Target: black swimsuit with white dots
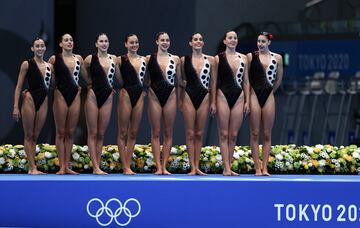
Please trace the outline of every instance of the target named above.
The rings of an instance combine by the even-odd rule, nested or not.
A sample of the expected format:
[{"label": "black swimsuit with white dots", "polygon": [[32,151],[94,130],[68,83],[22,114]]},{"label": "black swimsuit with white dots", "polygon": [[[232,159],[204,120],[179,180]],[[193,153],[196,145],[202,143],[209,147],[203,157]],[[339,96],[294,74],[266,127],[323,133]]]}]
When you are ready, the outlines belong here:
[{"label": "black swimsuit with white dots", "polygon": [[121,55],[121,64],[120,71],[122,75],[123,81],[123,87],[127,92],[129,96],[131,103],[132,107],[135,107],[143,91],[144,75],[145,77],[146,65],[145,61],[142,56],[141,59],[141,65],[138,72],[136,71],[134,67],[131,63],[127,55],[123,55],[122,57]]},{"label": "black swimsuit with white dots", "polygon": [[249,78],[250,84],[254,91],[257,97],[259,104],[262,108],[265,104],[269,96],[273,90],[273,84],[276,78],[277,62],[273,53],[270,53],[271,57],[270,62],[266,70],[264,68],[259,58],[259,52],[252,52],[252,60],[250,65],[249,74]]},{"label": "black swimsuit with white dots", "polygon": [[78,82],[79,78],[80,66],[80,62],[74,55],[73,57],[75,62],[75,66],[72,73],[71,71],[70,73],[69,69],[64,62],[63,58],[61,54],[60,54],[56,56],[54,66],[55,75],[56,87],[60,92],[64,98],[66,102],[68,107],[70,107],[78,93],[79,89]]},{"label": "black swimsuit with white dots", "polygon": [[113,86],[112,88],[115,72],[115,64],[113,61],[111,56],[109,56],[109,58],[111,62],[107,74],[105,72],[99,61],[98,55],[94,54],[91,61],[90,68],[90,74],[92,82],[92,88],[95,94],[97,102],[97,105],[99,109],[101,108],[113,91]]},{"label": "black swimsuit with white dots", "polygon": [[208,60],[208,57],[204,56],[204,65],[201,70],[199,76],[197,73],[192,63],[191,56],[185,56],[184,67],[184,75],[186,82],[186,86],[185,90],[186,92],[189,96],[196,110],[199,108],[203,100],[208,93],[209,84],[210,80],[210,64]]},{"label": "black swimsuit with white dots", "polygon": [[48,94],[49,86],[50,86],[51,74],[51,70],[48,64],[46,62],[46,69],[45,74],[43,77],[34,59],[30,59],[29,61],[28,59],[28,69],[26,75],[27,80],[28,84],[28,88],[27,91],[29,91],[31,95],[34,102],[36,112],[37,111],[38,111],[43,103]]},{"label": "black swimsuit with white dots", "polygon": [[166,76],[164,76],[162,71],[157,61],[157,54],[152,54],[149,60],[148,67],[151,84],[151,88],[154,92],[161,106],[164,107],[170,95],[174,88],[174,87],[176,72],[175,62],[171,55],[169,53],[169,62],[166,68]]},{"label": "black swimsuit with white dots", "polygon": [[228,103],[229,108],[232,109],[242,92],[242,85],[243,76],[245,69],[245,64],[240,55],[239,53],[238,56],[240,63],[235,75],[234,77],[233,72],[227,60],[225,52],[218,54],[219,59],[218,70],[218,81],[217,85],[218,89],[220,89],[224,95]]}]

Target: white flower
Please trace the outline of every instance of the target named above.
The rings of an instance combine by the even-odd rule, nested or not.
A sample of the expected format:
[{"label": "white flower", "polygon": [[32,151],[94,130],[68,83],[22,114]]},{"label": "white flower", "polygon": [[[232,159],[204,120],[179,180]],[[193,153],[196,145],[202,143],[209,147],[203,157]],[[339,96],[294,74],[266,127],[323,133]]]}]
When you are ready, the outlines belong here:
[{"label": "white flower", "polygon": [[283,155],[282,154],[279,154],[275,155],[275,157],[276,159],[281,161],[282,159],[283,161]]},{"label": "white flower", "polygon": [[153,154],[152,153],[147,151],[146,154],[146,156],[152,159],[154,158]]},{"label": "white flower", "polygon": [[9,156],[10,158],[14,158],[16,153],[14,149],[10,149],[9,152],[10,153]]},{"label": "white flower", "polygon": [[36,147],[36,153],[40,152],[40,148],[37,144]]},{"label": "white flower", "polygon": [[219,154],[218,153],[215,157],[217,161],[221,161],[222,159],[221,155]]},{"label": "white flower", "polygon": [[320,159],[322,160],[319,160],[319,165],[320,167],[324,167],[326,165],[326,161],[324,159]]},{"label": "white flower", "polygon": [[243,156],[245,152],[243,150],[239,150],[238,153],[240,156]]},{"label": "white flower", "polygon": [[87,152],[88,150],[88,146],[86,145],[81,147],[80,146],[80,150],[83,152]]},{"label": "white flower", "polygon": [[314,152],[313,153],[313,148],[308,146],[306,146],[307,151],[309,154],[313,154]]},{"label": "white flower", "polygon": [[285,166],[289,167],[291,164],[289,162],[285,162]]},{"label": "white flower", "polygon": [[201,160],[206,161],[208,161],[208,159],[209,158],[205,157]]},{"label": "white flower", "polygon": [[147,160],[146,158],[146,162],[147,166],[152,166],[154,163],[152,159],[148,158]]},{"label": "white flower", "polygon": [[315,147],[321,150],[325,147],[324,146],[320,144],[317,144]]},{"label": "white flower", "polygon": [[217,161],[215,164],[215,165],[217,168],[221,166],[220,165]]},{"label": "white flower", "polygon": [[18,151],[19,156],[25,156],[26,154],[24,150],[25,149],[22,149]]},{"label": "white flower", "polygon": [[25,165],[23,164],[19,164],[19,168],[22,169],[26,168],[25,167]]},{"label": "white flower", "polygon": [[0,159],[0,165],[1,165],[5,164],[5,160],[2,156]]},{"label": "white flower", "polygon": [[108,147],[108,151],[111,152],[115,149],[111,147]]},{"label": "white flower", "polygon": [[310,167],[314,166],[313,165],[312,162],[309,162],[308,165]]},{"label": "white flower", "polygon": [[246,158],[245,161],[247,163],[252,163],[252,160],[248,158]]},{"label": "white flower", "polygon": [[359,159],[360,158],[360,154],[356,151],[352,153],[353,158]]},{"label": "white flower", "polygon": [[148,166],[144,166],[144,170],[148,171],[146,170],[148,170]]},{"label": "white flower", "polygon": [[170,167],[174,168],[178,168],[179,166],[179,162],[175,160],[174,162],[171,162]]},{"label": "white flower", "polygon": [[120,155],[117,151],[116,153],[113,153],[112,156],[114,160],[118,161],[120,157]]},{"label": "white flower", "polygon": [[321,157],[325,159],[328,159],[329,157],[329,155],[325,152],[320,152],[319,156],[320,154],[320,158]]},{"label": "white flower", "polygon": [[239,159],[240,157],[238,152],[235,152],[233,155],[233,156],[235,159]]},{"label": "white flower", "polygon": [[6,168],[3,170],[8,171],[14,170],[13,169],[14,167],[12,163],[8,163]]},{"label": "white flower", "polygon": [[80,155],[76,152],[72,154],[72,158],[77,161],[80,157]]},{"label": "white flower", "polygon": [[276,161],[275,163],[275,167],[279,169],[281,169],[285,166],[284,165],[281,161]]},{"label": "white flower", "polygon": [[188,163],[183,163],[183,170],[188,170],[186,169],[190,168],[190,164]]},{"label": "white flower", "polygon": [[170,154],[175,155],[179,152],[178,151],[175,147],[172,147],[170,153]]},{"label": "white flower", "polygon": [[45,159],[41,159],[37,161],[37,164],[40,165],[46,164],[46,160]]},{"label": "white flower", "polygon": [[47,152],[44,153],[44,156],[47,158],[51,158],[52,157],[51,153],[47,151]]},{"label": "white flower", "polygon": [[20,162],[22,164],[24,164],[28,161],[25,159],[21,159]]},{"label": "white flower", "polygon": [[84,169],[89,169],[89,165],[87,164],[85,164],[84,167]]}]

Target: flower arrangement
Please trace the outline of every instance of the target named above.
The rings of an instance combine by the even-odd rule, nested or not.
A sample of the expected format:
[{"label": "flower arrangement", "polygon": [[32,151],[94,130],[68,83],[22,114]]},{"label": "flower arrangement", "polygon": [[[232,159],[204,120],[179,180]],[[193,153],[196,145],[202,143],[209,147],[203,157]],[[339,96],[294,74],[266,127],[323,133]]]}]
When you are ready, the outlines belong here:
[{"label": "flower arrangement", "polygon": [[[279,145],[273,146],[269,158],[269,172],[277,174],[360,174],[360,148],[354,145],[337,147],[329,145],[301,146],[291,145]],[[5,173],[23,173],[28,171],[28,164],[23,145],[15,145],[5,144],[0,147],[0,172]],[[151,145],[135,145],[131,166],[134,171],[138,173],[153,173],[156,169],[153,155],[151,151]],[[43,144],[36,145],[36,163],[39,169],[46,172],[56,172],[59,168],[59,162],[55,145]],[[207,146],[202,148],[200,159],[200,168],[207,173],[222,173],[223,165],[220,148],[216,146]],[[251,150],[249,146],[236,146],[233,156],[232,165],[232,170],[241,173],[254,173],[254,164],[251,154]],[[177,173],[185,173],[189,172],[190,168],[189,158],[184,145],[172,147],[167,167],[170,172]],[[92,166],[87,146],[73,145],[70,167],[76,171],[84,173],[92,172]],[[104,171],[112,173],[118,173],[122,171],[120,156],[117,145],[103,146],[101,167]],[[260,146],[260,154],[262,150]]]}]

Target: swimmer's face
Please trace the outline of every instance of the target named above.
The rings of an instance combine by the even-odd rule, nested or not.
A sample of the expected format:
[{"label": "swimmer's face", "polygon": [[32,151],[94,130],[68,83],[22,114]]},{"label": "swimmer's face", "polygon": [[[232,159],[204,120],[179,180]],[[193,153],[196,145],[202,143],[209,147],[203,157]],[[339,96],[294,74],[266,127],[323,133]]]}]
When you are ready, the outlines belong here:
[{"label": "swimmer's face", "polygon": [[156,43],[158,46],[162,51],[167,51],[170,46],[170,39],[168,34],[166,33],[162,34],[161,34],[156,41]]},{"label": "swimmer's face", "polygon": [[99,50],[104,52],[108,52],[107,51],[109,47],[109,41],[107,35],[103,34],[99,36],[96,42],[96,44],[95,44],[98,49]]},{"label": "swimmer's face", "polygon": [[202,35],[199,33],[197,33],[193,35],[192,38],[191,42],[189,42],[190,46],[194,49],[202,49],[204,45],[204,43]]},{"label": "swimmer's face", "polygon": [[41,57],[43,56],[46,50],[46,46],[44,40],[40,39],[39,39],[35,41],[34,42],[31,48],[31,49],[34,53],[36,56]]},{"label": "swimmer's face", "polygon": [[226,33],[225,39],[223,41],[225,45],[229,48],[236,48],[236,47],[238,43],[238,39],[237,34],[233,31],[229,31],[231,32]]},{"label": "swimmer's face", "polygon": [[59,44],[61,48],[63,48],[65,50],[72,50],[74,45],[73,39],[71,35],[69,34],[64,34],[62,37],[61,43]]},{"label": "swimmer's face", "polygon": [[139,48],[139,41],[137,36],[135,35],[133,35],[128,37],[126,43],[125,41],[125,46],[128,50],[129,51],[133,52],[137,52]]},{"label": "swimmer's face", "polygon": [[259,35],[257,41],[257,45],[259,50],[261,51],[267,49],[270,44],[271,40],[270,42],[269,39],[264,35]]}]

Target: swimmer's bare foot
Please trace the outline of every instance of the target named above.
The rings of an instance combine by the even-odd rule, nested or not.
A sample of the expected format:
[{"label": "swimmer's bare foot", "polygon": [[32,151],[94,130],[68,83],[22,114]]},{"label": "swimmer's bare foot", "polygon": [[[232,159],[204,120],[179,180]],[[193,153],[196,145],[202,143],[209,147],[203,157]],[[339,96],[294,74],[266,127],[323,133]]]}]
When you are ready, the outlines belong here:
[{"label": "swimmer's bare foot", "polygon": [[189,175],[193,176],[191,175],[196,175],[197,173],[198,172],[194,169],[190,169],[192,170],[187,174]]},{"label": "swimmer's bare foot", "polygon": [[65,169],[61,169],[57,172],[55,173],[58,175],[64,175],[66,173]]},{"label": "swimmer's bare foot", "polygon": [[268,172],[267,168],[264,168],[262,174],[264,176],[270,176],[272,175]]},{"label": "swimmer's bare foot", "polygon": [[165,169],[163,169],[163,173],[162,171],[163,175],[171,175],[171,173]]},{"label": "swimmer's bare foot", "polygon": [[79,173],[72,170],[73,169],[67,168],[66,170],[66,174],[74,175],[78,175]]},{"label": "swimmer's bare foot", "polygon": [[130,168],[124,168],[123,170],[123,174],[126,175],[134,175],[137,173],[133,172]]},{"label": "swimmer's bare foot", "polygon": [[161,169],[157,169],[157,171],[153,174],[158,175],[162,175],[163,173]]},{"label": "swimmer's bare foot", "polygon": [[206,176],[207,174],[203,172],[199,169],[196,169],[196,173],[197,175]]},{"label": "swimmer's bare foot", "polygon": [[93,174],[100,175],[105,175],[109,174],[105,172],[100,169],[95,169],[94,171],[93,169]]},{"label": "swimmer's bare foot", "polygon": [[255,177],[256,176],[262,176],[262,171],[260,169],[256,169]]},{"label": "swimmer's bare foot", "polygon": [[28,173],[28,174],[33,175],[42,175],[47,174],[36,169],[31,169],[33,170],[29,170]]},{"label": "swimmer's bare foot", "polygon": [[231,176],[231,171],[230,170],[228,171],[224,170],[223,173],[224,176]]}]

